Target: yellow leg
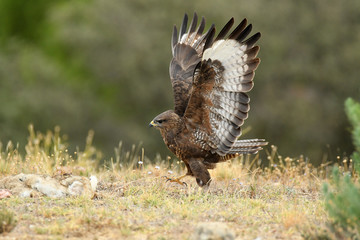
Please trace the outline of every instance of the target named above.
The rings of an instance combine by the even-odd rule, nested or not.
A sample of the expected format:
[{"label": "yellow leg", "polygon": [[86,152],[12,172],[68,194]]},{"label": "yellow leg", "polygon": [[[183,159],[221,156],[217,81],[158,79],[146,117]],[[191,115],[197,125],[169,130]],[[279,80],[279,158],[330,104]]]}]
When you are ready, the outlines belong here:
[{"label": "yellow leg", "polygon": [[171,179],[173,178],[169,178],[165,176],[166,180],[167,181],[171,182],[175,182],[179,184],[185,186],[183,185],[187,186],[188,185],[184,182],[180,181],[181,179],[189,175],[187,174],[184,175],[177,178]]}]

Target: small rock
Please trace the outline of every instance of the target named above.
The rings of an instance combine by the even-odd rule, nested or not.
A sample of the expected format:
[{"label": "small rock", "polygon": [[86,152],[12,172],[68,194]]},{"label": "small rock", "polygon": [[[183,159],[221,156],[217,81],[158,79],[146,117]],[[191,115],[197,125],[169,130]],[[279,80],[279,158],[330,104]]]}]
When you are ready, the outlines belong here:
[{"label": "small rock", "polygon": [[194,233],[192,235],[191,239],[196,240],[231,240],[235,239],[233,231],[224,223],[220,222],[203,222],[198,224],[196,228]]},{"label": "small rock", "polygon": [[10,191],[6,189],[0,189],[0,199],[12,197],[10,196],[12,195]]},{"label": "small rock", "polygon": [[84,188],[84,184],[82,182],[78,181],[74,181],[73,183],[68,186],[68,193],[73,196],[80,196],[82,193]]},{"label": "small rock", "polygon": [[98,182],[98,180],[96,176],[92,175],[91,175],[89,179],[90,179],[90,184],[93,191],[95,192],[97,188]]}]

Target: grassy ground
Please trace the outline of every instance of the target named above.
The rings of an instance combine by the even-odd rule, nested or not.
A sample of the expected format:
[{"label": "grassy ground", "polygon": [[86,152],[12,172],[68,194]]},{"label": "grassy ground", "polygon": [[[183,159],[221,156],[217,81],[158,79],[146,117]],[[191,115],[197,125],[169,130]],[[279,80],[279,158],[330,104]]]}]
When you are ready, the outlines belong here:
[{"label": "grassy ground", "polygon": [[6,209],[14,213],[17,224],[11,232],[0,234],[1,239],[60,239],[64,238],[103,239],[189,239],[200,222],[224,222],[232,230],[238,239],[300,239],[308,234],[309,229],[321,228],[328,220],[321,194],[321,187],[328,173],[325,165],[315,169],[302,158],[297,159],[283,158],[278,155],[275,147],[268,147],[268,159],[259,159],[259,156],[246,156],[220,164],[211,173],[213,180],[209,189],[205,191],[197,187],[195,180],[189,177],[183,180],[189,185],[185,187],[172,183],[166,182],[163,176],[175,177],[185,172],[181,163],[169,159],[163,160],[159,159],[152,165],[142,152],[138,154],[135,148],[130,152],[121,152],[121,145],[116,151],[116,157],[105,164],[101,162],[101,156],[91,144],[92,136],[90,132],[85,149],[72,154],[68,153],[66,144],[62,143],[59,129],[45,134],[35,133],[30,126],[30,135],[25,154],[20,154],[17,147],[11,145],[1,146],[0,165],[0,177],[22,172],[29,173],[45,173],[52,175],[57,167],[67,165],[74,174],[86,175],[95,174],[99,180],[96,198],[72,197],[61,199],[53,199],[45,197],[33,198],[23,198],[13,197],[0,200],[0,211]]}]

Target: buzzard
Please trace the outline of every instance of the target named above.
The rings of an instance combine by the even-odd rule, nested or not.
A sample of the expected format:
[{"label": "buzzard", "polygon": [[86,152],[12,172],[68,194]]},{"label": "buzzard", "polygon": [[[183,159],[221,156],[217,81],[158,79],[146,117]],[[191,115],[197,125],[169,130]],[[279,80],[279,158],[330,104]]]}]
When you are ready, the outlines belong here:
[{"label": "buzzard", "polygon": [[247,25],[246,18],[226,37],[235,21],[232,17],[215,38],[214,23],[204,35],[205,21],[204,17],[197,28],[198,17],[194,12],[194,16],[187,31],[188,17],[185,13],[179,33],[174,25],[171,44],[173,58],[170,63],[170,75],[174,96],[175,107],[158,115],[150,122],[149,126],[159,129],[166,146],[180,159],[184,162],[188,173],[176,179],[167,179],[184,185],[180,180],[186,176],[194,176],[198,185],[202,187],[209,186],[211,179],[208,169],[214,169],[217,163],[222,162],[242,154],[256,153],[268,144],[262,139],[255,139],[237,140],[241,133],[241,127],[248,116],[250,98],[245,94],[253,88],[254,72],[260,63],[260,59],[256,57],[259,51],[259,47],[255,45],[261,34],[257,33],[248,38],[252,28],[251,24]]}]

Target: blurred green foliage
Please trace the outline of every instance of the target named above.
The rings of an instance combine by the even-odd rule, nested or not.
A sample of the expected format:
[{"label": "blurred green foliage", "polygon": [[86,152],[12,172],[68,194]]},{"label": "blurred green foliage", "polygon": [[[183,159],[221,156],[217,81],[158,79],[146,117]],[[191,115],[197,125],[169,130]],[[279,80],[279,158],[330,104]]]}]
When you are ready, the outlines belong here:
[{"label": "blurred green foliage", "polygon": [[252,130],[243,137],[266,138],[270,143],[278,146],[283,155],[293,156],[303,154],[315,162],[335,159],[337,155],[352,152],[350,133],[346,130],[347,122],[342,110],[345,98],[349,96],[359,96],[360,28],[360,1],[345,2],[332,0],[326,1],[270,1],[262,0],[246,1],[232,0],[220,2],[214,0],[186,1],[137,0],[131,1],[102,0],[91,1],[1,0],[0,5],[0,140],[26,142],[27,127],[30,122],[42,131],[60,125],[73,141],[71,145],[84,145],[83,141],[89,129],[95,129],[95,144],[109,154],[113,154],[113,150],[120,140],[129,146],[142,142],[148,156],[153,156],[158,152],[169,155],[157,131],[147,128],[148,122],[160,112],[173,107],[172,92],[168,74],[168,65],[171,58],[170,41],[173,24],[180,25],[183,14],[196,12],[207,19],[207,26],[214,22],[219,29],[232,15],[239,23],[245,16],[254,26],[254,30],[262,33],[260,57],[262,61],[255,77],[255,87],[250,94],[252,101],[250,115],[244,126],[251,126]]},{"label": "blurred green foliage", "polygon": [[325,198],[325,206],[328,213],[332,221],[330,227],[331,232],[335,232],[338,239],[360,239],[360,181],[354,182],[351,178],[349,174],[345,173],[344,172],[345,176],[341,176],[338,168],[334,168],[333,173],[333,186],[329,186],[329,184],[324,184],[323,190]]},{"label": "blurred green foliage", "polygon": [[351,156],[351,157],[354,162],[355,169],[358,175],[360,175],[360,103],[355,101],[351,98],[348,98],[345,102],[345,110],[348,118],[352,126],[352,137],[355,150]]}]

